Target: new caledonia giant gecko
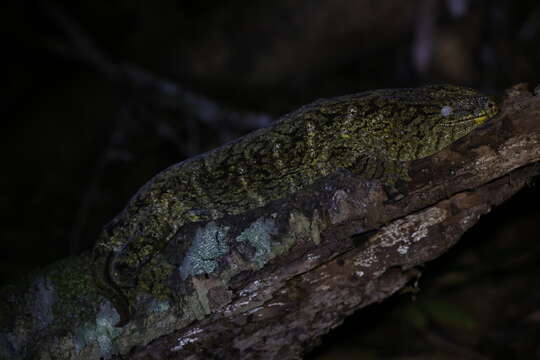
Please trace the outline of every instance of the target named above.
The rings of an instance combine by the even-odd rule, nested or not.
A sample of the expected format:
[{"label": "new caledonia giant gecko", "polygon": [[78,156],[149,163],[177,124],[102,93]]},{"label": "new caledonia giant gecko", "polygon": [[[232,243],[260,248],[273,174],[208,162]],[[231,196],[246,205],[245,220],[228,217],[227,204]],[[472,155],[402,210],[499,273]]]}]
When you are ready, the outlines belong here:
[{"label": "new caledonia giant gecko", "polygon": [[451,85],[434,85],[407,89],[382,89],[316,101],[284,116],[272,124],[213,150],[171,166],[154,177],[135,194],[121,213],[106,226],[94,250],[94,275],[98,289],[115,307],[120,315],[119,327],[128,323],[131,317],[132,307],[126,295],[126,289],[134,287],[138,276],[154,255],[158,254],[184,225],[191,222],[213,220],[229,215],[241,214],[304,189],[320,179],[345,169],[364,179],[378,180],[389,185],[400,179],[408,179],[406,162],[435,154],[482,124],[498,112],[496,102],[472,89]]}]

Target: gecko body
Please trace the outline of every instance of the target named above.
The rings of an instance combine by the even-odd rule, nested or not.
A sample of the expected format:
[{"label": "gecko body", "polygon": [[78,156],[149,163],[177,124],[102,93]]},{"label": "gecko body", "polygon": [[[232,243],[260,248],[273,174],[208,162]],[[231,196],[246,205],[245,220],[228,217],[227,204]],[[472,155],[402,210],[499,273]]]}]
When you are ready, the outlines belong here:
[{"label": "gecko body", "polygon": [[365,179],[374,179],[390,184],[401,178],[407,179],[405,162],[429,156],[436,153],[482,124],[499,111],[494,101],[472,89],[450,85],[436,85],[410,89],[383,89],[317,101],[286,115],[268,127],[256,131],[216,149],[174,165],[159,173],[138,191],[125,208],[104,230],[94,250],[96,284],[100,290],[113,304],[120,314],[121,319],[117,326],[124,326],[130,319],[130,304],[124,290],[135,285],[138,275],[154,256],[159,253],[185,224],[197,221],[215,220],[227,215],[241,214],[302,190],[319,180],[341,169],[346,169]]}]

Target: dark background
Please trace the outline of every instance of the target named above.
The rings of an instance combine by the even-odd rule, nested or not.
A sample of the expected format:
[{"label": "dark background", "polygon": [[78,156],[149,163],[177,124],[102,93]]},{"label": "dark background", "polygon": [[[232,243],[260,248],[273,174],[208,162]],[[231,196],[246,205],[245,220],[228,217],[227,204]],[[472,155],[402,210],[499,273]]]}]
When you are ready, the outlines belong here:
[{"label": "dark background", "polygon": [[[170,165],[266,125],[281,115],[315,99],[377,88],[417,86],[430,83],[453,83],[474,87],[501,98],[506,87],[524,81],[535,87],[540,81],[540,3],[536,1],[399,0],[151,1],[116,0],[72,1],[7,1],[3,2],[0,19],[3,29],[3,78],[1,190],[0,279],[1,284],[64,257],[90,249],[104,224],[122,209],[132,194],[153,175]],[[359,311],[342,326],[323,339],[323,344],[310,355],[309,359],[512,359],[540,359],[540,199],[538,187],[532,184],[513,199],[486,216],[449,253],[426,266],[418,294],[397,296],[385,302]]]}]

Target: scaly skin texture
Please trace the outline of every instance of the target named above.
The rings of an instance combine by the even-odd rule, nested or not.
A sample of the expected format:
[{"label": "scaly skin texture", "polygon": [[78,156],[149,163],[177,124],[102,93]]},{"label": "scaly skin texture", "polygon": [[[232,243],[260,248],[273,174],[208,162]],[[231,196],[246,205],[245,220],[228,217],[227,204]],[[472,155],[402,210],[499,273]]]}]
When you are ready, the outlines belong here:
[{"label": "scaly skin texture", "polygon": [[[111,301],[118,311],[121,319],[117,326],[123,326],[129,321],[131,308],[123,289],[135,286],[143,267],[152,267],[153,260],[183,226],[189,222],[215,220],[227,215],[235,215],[257,208],[306,188],[316,181],[341,169],[346,169],[365,179],[375,179],[390,185],[399,179],[408,179],[405,162],[432,155],[467,134],[498,112],[497,107],[493,100],[471,89],[449,85],[440,85],[409,89],[383,89],[317,101],[287,115],[268,127],[254,132],[214,150],[172,166],[157,175],[139,190],[126,207],[104,230],[94,250],[96,284],[105,297]],[[163,277],[168,274],[167,269],[156,269]]]}]

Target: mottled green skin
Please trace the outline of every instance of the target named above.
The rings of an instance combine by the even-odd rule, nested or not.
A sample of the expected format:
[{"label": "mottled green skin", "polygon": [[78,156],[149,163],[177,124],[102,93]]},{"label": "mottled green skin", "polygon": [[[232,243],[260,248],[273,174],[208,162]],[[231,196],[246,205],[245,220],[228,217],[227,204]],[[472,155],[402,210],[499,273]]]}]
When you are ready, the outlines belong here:
[{"label": "mottled green skin", "polygon": [[407,89],[384,89],[317,101],[285,116],[270,126],[254,132],[214,150],[172,166],[160,173],[139,190],[126,207],[105,229],[95,249],[95,279],[103,294],[111,300],[121,315],[120,327],[129,321],[130,305],[121,288],[135,286],[135,281],[145,265],[151,266],[151,259],[163,249],[184,224],[192,222],[217,219],[226,215],[240,214],[296,192],[341,169],[346,169],[366,179],[377,179],[385,183],[391,183],[400,178],[408,178],[403,162],[432,155],[467,134],[497,112],[497,107],[492,100],[471,89],[448,85]]}]

